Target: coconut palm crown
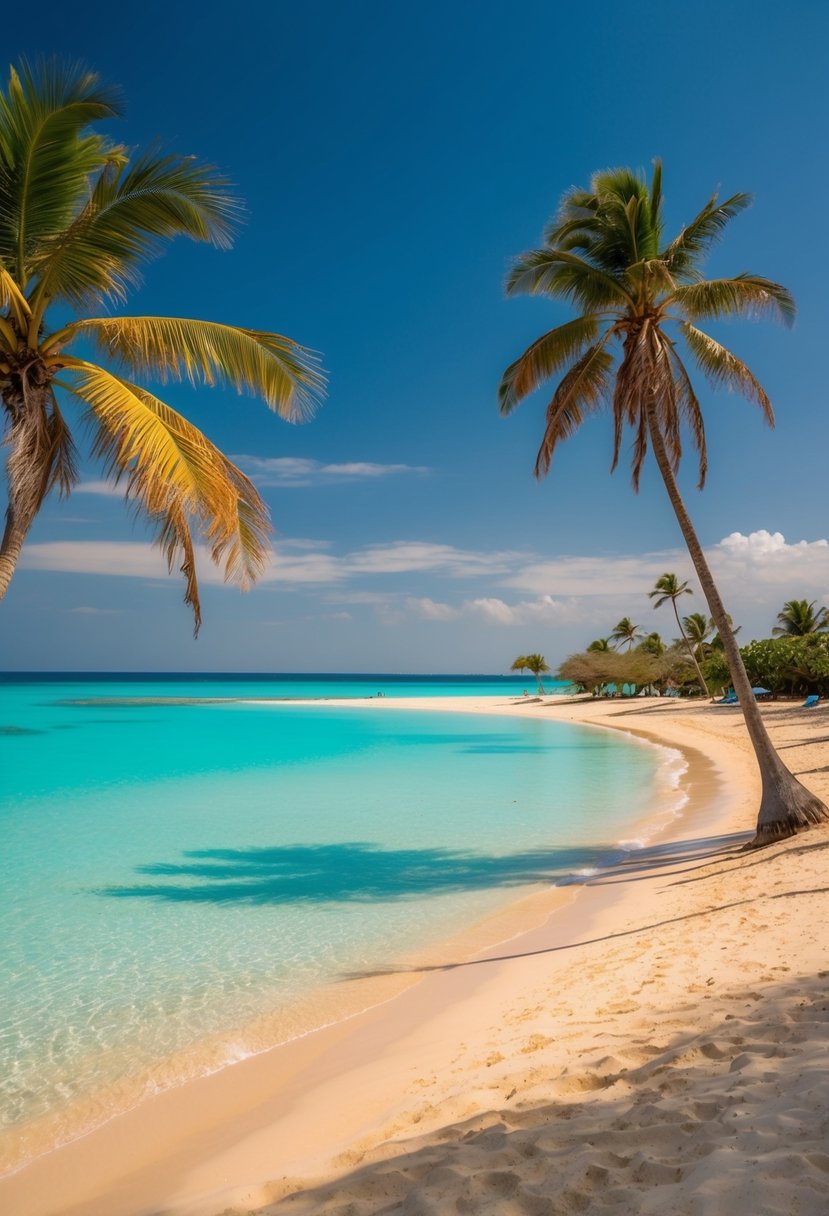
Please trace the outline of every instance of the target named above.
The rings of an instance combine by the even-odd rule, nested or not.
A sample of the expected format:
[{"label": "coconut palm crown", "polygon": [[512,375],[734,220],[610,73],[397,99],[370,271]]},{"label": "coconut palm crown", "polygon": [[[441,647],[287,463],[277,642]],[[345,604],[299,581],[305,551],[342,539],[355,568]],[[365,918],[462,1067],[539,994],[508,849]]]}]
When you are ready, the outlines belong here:
[{"label": "coconut palm crown", "polygon": [[793,600],[785,603],[782,611],[777,614],[778,625],[771,630],[774,636],[805,636],[829,629],[829,609],[822,607],[816,609],[816,601]]},{"label": "coconut palm crown", "polygon": [[637,490],[647,452],[652,451],[723,645],[760,769],[762,790],[755,844],[765,843],[829,816],[827,808],[794,778],[771,746],[720,597],[676,481],[684,435],[689,435],[697,459],[699,487],[703,486],[708,465],[703,414],[686,363],[689,358],[714,387],[733,389],[758,406],[767,423],[774,423],[771,402],[755,376],[739,358],[698,325],[708,319],[769,316],[791,324],[796,311],[792,297],[782,285],[752,273],[706,280],[701,261],[732,219],[749,205],[749,195],[740,193],[721,201],[715,193],[675,238],[666,237],[663,225],[661,164],[657,161],[649,184],[642,174],[625,167],[596,173],[587,189],[571,188],[545,232],[543,246],[518,256],[507,278],[506,293],[540,295],[575,306],[579,315],[542,335],[505,370],[499,389],[500,410],[506,415],[545,381],[556,378],[535,467],[538,477],[548,472],[557,444],[572,436],[586,418],[609,405],[613,430],[613,469],[617,465],[625,432],[632,432],[632,482]]},{"label": "coconut palm crown", "polygon": [[623,645],[627,645],[628,650],[632,649],[633,644],[645,636],[639,625],[633,623],[629,617],[623,617],[617,624],[612,631],[609,639],[615,643],[618,649]]},{"label": "coconut palm crown", "polygon": [[[285,420],[298,421],[312,413],[324,386],[315,354],[282,335],[208,321],[165,317],[95,315],[123,304],[142,267],[177,235],[227,248],[241,209],[224,176],[198,160],[151,150],[132,154],[95,129],[94,124],[120,116],[119,97],[92,73],[54,60],[12,69],[5,94],[0,90],[0,394],[6,423],[8,506],[0,553],[0,599],[5,594],[32,523],[50,490],[67,496],[77,480],[77,452],[67,411],[75,411],[90,433],[92,453],[102,461],[107,478],[123,484],[126,500],[152,523],[170,568],[180,565],[197,630],[201,620],[193,530],[206,540],[212,559],[223,566],[226,579],[247,587],[264,566],[269,528],[268,512],[254,485],[192,423],[133,379],[188,380],[193,384],[226,385],[260,397]],[[89,347],[102,353],[106,366],[88,359]]]}]

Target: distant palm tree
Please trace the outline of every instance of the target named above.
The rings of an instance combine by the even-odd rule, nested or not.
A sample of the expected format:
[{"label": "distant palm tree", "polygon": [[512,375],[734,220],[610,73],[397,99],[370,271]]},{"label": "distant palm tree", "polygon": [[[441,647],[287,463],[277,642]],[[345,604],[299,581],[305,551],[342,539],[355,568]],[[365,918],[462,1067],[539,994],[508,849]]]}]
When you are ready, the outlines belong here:
[{"label": "distant palm tree", "polygon": [[617,649],[626,644],[629,651],[632,648],[633,644],[644,636],[640,626],[633,624],[630,618],[624,617],[619,621],[610,634],[610,639],[616,643]]},{"label": "distant palm tree", "polygon": [[559,212],[545,230],[543,247],[519,255],[507,279],[507,292],[543,295],[575,304],[581,314],[540,337],[504,372],[499,391],[501,411],[506,414],[550,377],[561,376],[547,409],[546,426],[535,465],[538,477],[548,472],[556,446],[577,431],[584,419],[611,401],[614,434],[612,467],[617,466],[626,427],[633,430],[632,478],[637,490],[648,447],[652,450],[710,610],[723,641],[728,664],[760,770],[763,787],[754,844],[763,844],[829,817],[829,808],[800,784],[783,763],[769,739],[719,593],[675,479],[682,452],[681,434],[684,423],[699,457],[699,486],[704,483],[707,461],[702,411],[676,340],[677,336],[707,378],[716,386],[734,389],[758,405],[770,424],[774,419],[769,399],[750,369],[723,345],[697,327],[697,320],[770,314],[791,322],[796,310],[789,292],[775,282],[747,272],[731,278],[706,279],[699,268],[703,257],[733,217],[750,203],[749,195],[737,194],[720,203],[716,194],[672,241],[663,240],[661,164],[656,161],[650,186],[642,175],[624,167],[595,174],[588,189],[573,189],[564,196]]},{"label": "distant palm tree", "polygon": [[610,652],[611,648],[608,638],[601,638],[595,640],[588,645],[587,652],[598,653]]},{"label": "distant palm tree", "polygon": [[693,613],[683,618],[684,634],[687,638],[692,649],[692,653],[696,659],[705,659],[711,647],[710,636],[715,630],[714,622],[703,613]]},{"label": "distant palm tree", "polygon": [[531,654],[517,657],[510,669],[514,671],[522,671],[526,669],[535,675],[537,682],[538,692],[544,694],[545,692],[541,678],[542,673],[550,672],[550,669],[542,655],[538,654]]},{"label": "distant palm tree", "polygon": [[640,644],[639,649],[657,657],[662,656],[666,651],[666,646],[658,632],[650,632]]},{"label": "distant palm tree", "polygon": [[829,611],[824,606],[815,611],[816,601],[793,600],[785,603],[782,611],[776,615],[779,625],[774,627],[772,631],[773,635],[786,636],[803,636],[824,631],[829,629]]},{"label": "distant palm tree", "polygon": [[[223,176],[195,159],[148,151],[132,156],[91,125],[119,116],[118,98],[88,71],[48,61],[12,71],[5,95],[0,90],[0,395],[6,418],[8,507],[0,552],[0,600],[8,588],[23,545],[44,499],[53,488],[66,497],[77,480],[76,449],[63,404],[77,407],[109,480],[124,483],[126,501],[152,524],[170,569],[180,566],[198,632],[201,617],[192,528],[204,535],[213,561],[223,565],[225,578],[246,587],[263,568],[270,529],[266,506],[251,481],[188,420],[126,375],[230,387],[262,397],[269,407],[291,422],[310,414],[324,383],[312,353],[282,335],[201,320],[139,316],[88,316],[87,309],[120,303],[140,277],[140,267],[178,235],[228,248],[239,206]],[[86,357],[89,344],[98,346],[110,368]]]},{"label": "distant palm tree", "polygon": [[658,608],[667,602],[671,602],[677,625],[683,642],[696,671],[699,683],[704,695],[709,696],[709,691],[698,662],[694,649],[685,634],[678,612],[677,602],[680,596],[693,593],[687,581],[680,582],[675,573],[665,572],[658,578],[652,590],[648,593],[650,598],[655,600],[654,608]]}]

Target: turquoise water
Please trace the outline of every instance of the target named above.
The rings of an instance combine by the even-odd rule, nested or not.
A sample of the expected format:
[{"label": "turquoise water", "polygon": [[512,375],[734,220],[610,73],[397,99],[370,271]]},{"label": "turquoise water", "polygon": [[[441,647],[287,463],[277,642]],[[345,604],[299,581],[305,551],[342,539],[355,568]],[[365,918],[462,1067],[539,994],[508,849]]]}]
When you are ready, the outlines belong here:
[{"label": "turquoise water", "polygon": [[[404,682],[373,676],[365,680],[141,680],[11,681],[1,684],[0,739],[4,879],[0,896],[0,1107],[5,1128],[30,1128],[48,1116],[65,1136],[100,1118],[112,1102],[136,1100],[129,1080],[141,1077],[142,1092],[281,1041],[307,1028],[307,994],[346,975],[387,965],[448,936],[559,874],[597,863],[660,789],[670,785],[664,753],[604,732],[533,720],[316,705],[227,703],[161,704],[158,698],[395,695],[516,691],[515,682]],[[98,1110],[94,1095],[109,1095]]]}]

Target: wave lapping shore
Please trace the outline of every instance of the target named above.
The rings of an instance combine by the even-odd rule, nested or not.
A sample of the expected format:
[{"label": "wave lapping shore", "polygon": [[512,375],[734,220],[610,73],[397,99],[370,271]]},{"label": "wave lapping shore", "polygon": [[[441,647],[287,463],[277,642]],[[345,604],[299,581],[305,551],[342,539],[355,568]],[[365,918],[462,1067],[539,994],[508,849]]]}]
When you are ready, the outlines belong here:
[{"label": "wave lapping shore", "polygon": [[[394,1000],[302,1041],[168,1093],[0,1184],[0,1203],[21,1216],[251,1213],[374,1216],[384,1212],[427,1213],[664,1213],[680,1216],[817,1216],[829,1210],[829,1078],[824,1062],[829,1029],[825,936],[829,831],[822,827],[759,852],[741,852],[753,826],[759,786],[738,711],[717,707],[657,703],[467,704],[463,712],[530,713],[622,729],[683,750],[689,761],[686,811],[653,844],[588,877],[576,898],[538,927],[473,957],[422,959],[415,968],[423,981]],[[829,796],[828,713],[772,704],[762,710],[789,765],[818,795]]]}]

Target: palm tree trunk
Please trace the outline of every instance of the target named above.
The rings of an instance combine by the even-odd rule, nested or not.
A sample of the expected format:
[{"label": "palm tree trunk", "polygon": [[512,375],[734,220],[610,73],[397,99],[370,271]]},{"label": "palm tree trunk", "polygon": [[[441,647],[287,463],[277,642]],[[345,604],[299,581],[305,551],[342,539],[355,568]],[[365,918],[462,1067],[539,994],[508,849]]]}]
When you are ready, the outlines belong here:
[{"label": "palm tree trunk", "polygon": [[755,837],[750,845],[759,846],[792,835],[801,829],[829,818],[829,808],[802,785],[784,765],[770,740],[757,704],[725,609],[692,523],[680,494],[653,407],[648,408],[648,424],[654,455],[712,616],[723,644],[734,688],[737,695],[761,774],[762,792]]},{"label": "palm tree trunk", "polygon": [[7,520],[0,548],[0,601],[4,597],[13,576],[28,529],[19,525],[14,512],[10,505],[7,511]]},{"label": "palm tree trunk", "polygon": [[680,634],[685,644],[692,662],[695,668],[699,680],[700,686],[706,697],[710,696],[709,690],[703,676],[693,648],[685,633],[679,617],[675,598],[671,600],[672,605]]}]

